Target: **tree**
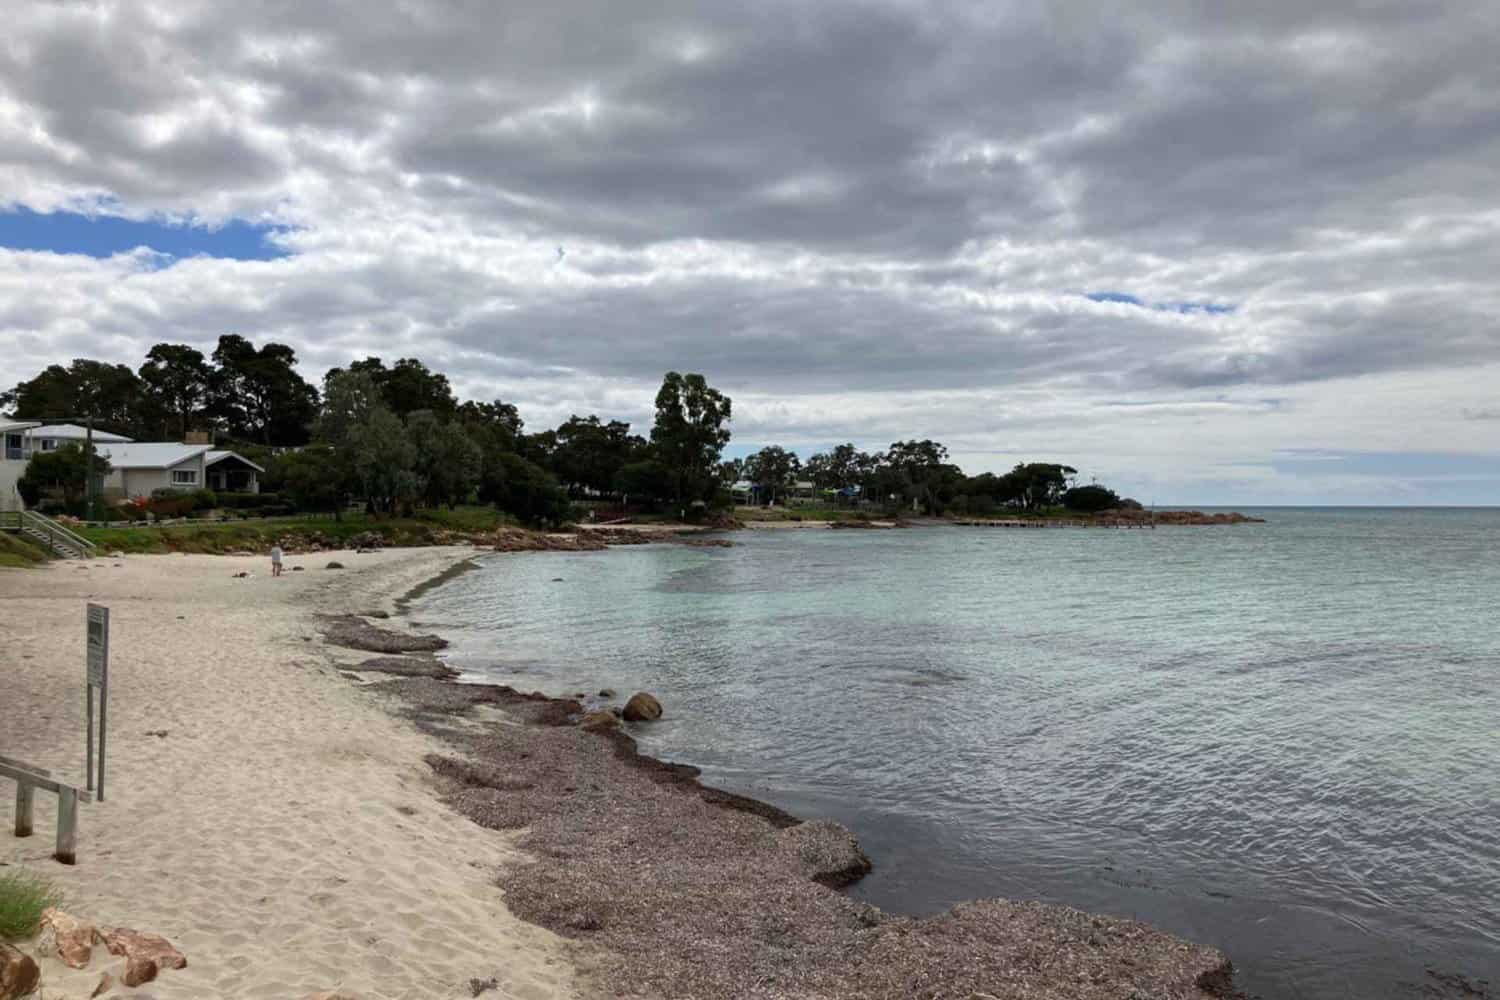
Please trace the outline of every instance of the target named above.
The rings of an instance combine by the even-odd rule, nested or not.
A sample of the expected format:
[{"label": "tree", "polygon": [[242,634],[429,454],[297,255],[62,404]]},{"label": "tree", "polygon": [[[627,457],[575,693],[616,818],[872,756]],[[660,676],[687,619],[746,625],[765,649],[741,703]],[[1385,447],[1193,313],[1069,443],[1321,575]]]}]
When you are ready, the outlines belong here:
[{"label": "tree", "polygon": [[20,383],[0,398],[0,405],[22,419],[53,419],[93,417],[97,427],[138,437],[141,422],[142,386],[136,375],[125,365],[112,365],[89,359],[75,359],[66,367],[53,364],[31,379]]},{"label": "tree", "polygon": [[571,510],[566,493],[546,470],[513,452],[504,452],[498,458],[503,467],[495,500],[497,506],[529,524],[556,527],[568,519]]},{"label": "tree", "polygon": [[446,504],[452,507],[466,500],[478,485],[483,458],[479,448],[457,423],[444,423],[432,411],[420,410],[410,414],[407,420],[407,430],[415,452],[415,471],[421,484],[421,496],[431,506]]},{"label": "tree", "polygon": [[1009,481],[1006,488],[1015,498],[1015,502],[1027,512],[1037,512],[1051,506],[1056,506],[1069,486],[1071,477],[1078,471],[1072,467],[1054,463],[1020,463],[1004,478]]},{"label": "tree", "polygon": [[731,420],[731,400],[708,385],[703,375],[667,372],[656,398],[656,415],[650,438],[657,456],[667,469],[672,481],[673,499],[680,505],[711,500],[717,490],[717,464],[731,433],[725,425]]},{"label": "tree", "polygon": [[139,371],[139,378],[150,422],[159,426],[163,434],[182,441],[200,416],[207,402],[213,373],[201,352],[189,346],[161,343],[152,347]]},{"label": "tree", "polygon": [[759,488],[762,500],[773,501],[784,492],[802,466],[797,455],[775,445],[765,447],[745,460],[745,475]]},{"label": "tree", "polygon": [[627,502],[643,503],[649,506],[672,498],[674,481],[670,470],[661,462],[651,457],[641,461],[629,463],[621,468],[614,481],[614,489]]},{"label": "tree", "polygon": [[336,519],[341,519],[342,508],[347,494],[340,468],[339,457],[335,449],[325,444],[313,444],[306,447],[288,452],[278,458],[275,466],[281,481],[281,490],[298,509],[312,511],[332,511]]},{"label": "tree", "polygon": [[[36,451],[28,462],[25,470],[17,482],[17,489],[28,506],[36,506],[48,493],[59,492],[66,507],[74,508],[83,501],[87,491],[85,471],[89,466],[83,446],[76,443],[69,443],[49,452]],[[110,471],[110,463],[106,457],[96,452],[92,457],[93,476],[97,482]]]},{"label": "tree", "polygon": [[647,446],[643,437],[630,435],[630,423],[614,420],[604,423],[596,416],[581,418],[575,414],[553,432],[549,467],[572,492],[582,489],[598,494],[606,494],[612,491],[619,471],[628,463],[638,458]]},{"label": "tree", "polygon": [[871,477],[873,491],[884,497],[895,495],[904,505],[915,505],[930,514],[940,513],[958,494],[964,481],[962,471],[947,461],[948,453],[944,445],[930,440],[911,440],[892,444]]},{"label": "tree", "polygon": [[318,392],[297,373],[295,351],[287,345],[270,343],[258,349],[246,339],[237,335],[220,336],[213,358],[216,368],[211,384],[211,411],[229,434],[269,445],[300,445],[308,440],[310,429],[318,415]]},{"label": "tree", "polygon": [[[404,418],[414,412],[426,410],[432,412],[445,422],[457,411],[458,405],[446,376],[429,370],[423,362],[414,358],[399,359],[392,368],[387,368],[380,357],[371,357],[351,364],[348,370],[352,372],[362,372],[371,376],[387,406],[398,416]],[[333,368],[325,375],[325,386],[329,379],[343,373],[343,369]]]},{"label": "tree", "polygon": [[369,508],[373,510],[394,513],[397,509],[409,507],[421,491],[421,483],[416,471],[416,452],[402,422],[382,403],[374,408],[363,423],[352,431],[348,443],[355,478]]},{"label": "tree", "polygon": [[488,403],[469,401],[463,403],[457,410],[458,419],[473,433],[475,427],[482,427],[501,440],[508,450],[515,451],[517,440],[522,433],[524,425],[516,406],[499,400]]},{"label": "tree", "polygon": [[1112,490],[1097,483],[1069,488],[1061,496],[1062,505],[1070,510],[1087,513],[1095,513],[1120,506],[1121,502],[1119,496]]}]

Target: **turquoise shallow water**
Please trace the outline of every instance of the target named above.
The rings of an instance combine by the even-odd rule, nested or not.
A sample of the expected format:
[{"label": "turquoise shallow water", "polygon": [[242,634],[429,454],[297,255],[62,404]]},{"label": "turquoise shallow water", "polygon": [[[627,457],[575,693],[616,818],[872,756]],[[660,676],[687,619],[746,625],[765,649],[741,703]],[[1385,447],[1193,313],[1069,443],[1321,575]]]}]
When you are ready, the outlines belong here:
[{"label": "turquoise shallow water", "polygon": [[1144,531],[926,528],[895,532],[737,532],[734,549],[640,546],[601,553],[500,555],[419,599],[411,617],[453,639],[450,661],[479,676],[546,692],[651,689],[667,706],[667,718],[642,733],[647,752],[703,766],[708,781],[853,826],[877,865],[855,892],[890,909],[924,914],[979,895],[1040,898],[1141,919],[1225,949],[1240,967],[1241,986],[1268,997],[1460,997],[1450,974],[1500,987],[1500,510],[1271,509],[1265,525]]}]

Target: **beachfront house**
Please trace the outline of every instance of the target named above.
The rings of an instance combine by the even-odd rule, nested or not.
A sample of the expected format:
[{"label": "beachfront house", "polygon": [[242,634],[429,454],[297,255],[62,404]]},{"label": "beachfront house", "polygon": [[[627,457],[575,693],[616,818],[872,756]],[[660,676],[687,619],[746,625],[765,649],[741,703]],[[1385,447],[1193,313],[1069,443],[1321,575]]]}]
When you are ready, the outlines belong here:
[{"label": "beachfront house", "polygon": [[205,457],[205,466],[208,488],[216,492],[234,492],[258,494],[260,490],[259,477],[265,473],[264,468],[232,451],[222,450],[210,450]]},{"label": "beachfront house", "polygon": [[[92,438],[97,453],[110,459],[111,469],[96,486],[104,500],[117,500],[150,495],[159,488],[189,491],[207,488],[216,491],[258,493],[264,468],[232,451],[212,448],[208,443],[137,442],[125,436],[94,428]],[[87,428],[74,424],[58,424],[0,418],[0,512],[25,508],[17,487],[33,454],[52,452],[70,443],[83,446],[89,436]]]},{"label": "beachfront house", "polygon": [[0,465],[0,511],[19,510],[23,508],[16,484],[24,473],[30,452],[26,439],[27,432],[39,425],[35,422],[19,421],[0,418]]},{"label": "beachfront house", "polygon": [[157,489],[188,491],[203,489],[207,480],[205,459],[211,449],[206,445],[191,445],[171,443],[133,443],[98,445],[96,451],[109,460],[110,470],[103,478],[101,497],[110,501],[142,496],[149,497]]}]

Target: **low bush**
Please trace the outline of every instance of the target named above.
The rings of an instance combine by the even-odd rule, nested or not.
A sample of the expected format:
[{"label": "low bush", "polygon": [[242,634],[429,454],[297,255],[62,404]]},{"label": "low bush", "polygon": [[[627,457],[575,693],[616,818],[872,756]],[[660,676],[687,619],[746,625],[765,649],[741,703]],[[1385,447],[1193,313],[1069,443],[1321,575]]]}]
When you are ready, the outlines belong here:
[{"label": "low bush", "polygon": [[36,931],[43,911],[48,908],[61,906],[63,898],[53,884],[40,877],[19,871],[0,874],[0,938],[18,939],[28,937]]}]

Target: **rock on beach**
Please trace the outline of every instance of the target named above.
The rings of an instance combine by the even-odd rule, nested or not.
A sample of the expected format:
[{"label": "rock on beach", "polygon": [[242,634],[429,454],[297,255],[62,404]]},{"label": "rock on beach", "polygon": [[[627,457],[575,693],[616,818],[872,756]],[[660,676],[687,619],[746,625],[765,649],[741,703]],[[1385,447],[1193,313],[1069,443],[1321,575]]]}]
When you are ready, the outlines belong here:
[{"label": "rock on beach", "polygon": [[623,716],[626,721],[653,721],[660,718],[663,712],[660,702],[651,694],[644,692],[638,692],[630,698],[624,708]]}]

